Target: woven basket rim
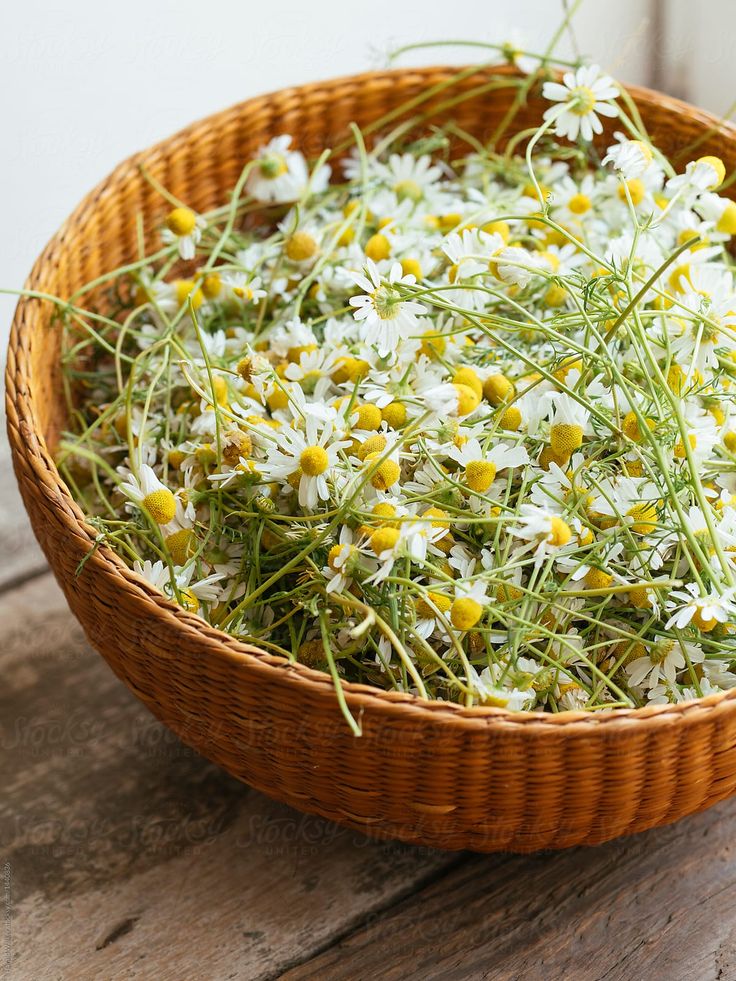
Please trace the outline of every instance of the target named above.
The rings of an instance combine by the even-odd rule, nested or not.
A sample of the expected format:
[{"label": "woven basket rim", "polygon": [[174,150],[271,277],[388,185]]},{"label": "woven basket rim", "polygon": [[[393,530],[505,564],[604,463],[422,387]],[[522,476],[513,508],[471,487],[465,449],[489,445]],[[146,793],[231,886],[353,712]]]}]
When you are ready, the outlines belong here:
[{"label": "woven basket rim", "polygon": [[[671,725],[681,721],[694,722],[706,713],[736,711],[736,688],[680,703],[596,712],[568,710],[554,714],[540,711],[515,712],[496,707],[462,705],[345,681],[341,685],[353,714],[369,709],[389,716],[402,715],[462,727],[517,726],[551,732],[561,727],[581,732],[589,731],[591,726],[613,728],[647,722],[650,726]],[[246,99],[197,120],[147,148],[124,159],[83,198],[50,239],[34,263],[23,287],[30,290],[36,287],[51,254],[71,240],[78,215],[93,201],[106,194],[111,181],[136,174],[143,160],[149,163],[170,141],[192,139],[204,127],[210,127],[237,108],[241,110],[293,92],[302,93],[415,75],[419,81],[442,72],[450,76],[474,66],[479,76],[490,74],[519,75],[512,65],[439,65],[371,71],[288,87]],[[104,545],[96,547],[94,558],[124,580],[142,603],[153,603],[174,637],[177,631],[193,631],[209,639],[213,656],[231,659],[252,670],[271,672],[274,682],[283,681],[317,695],[334,689],[331,676],[241,641],[183,609],[127,566],[113,550]],[[41,470],[47,483],[51,483],[57,499],[56,504],[75,518],[79,533],[92,551],[97,534],[84,515],[61,476],[36,421],[32,385],[16,385],[20,365],[26,364],[32,333],[21,328],[23,309],[32,300],[21,296],[16,308],[10,333],[5,374],[7,406],[12,405],[34,438],[27,440],[13,440],[9,412],[7,422],[13,456],[23,457],[36,474]],[[654,103],[675,114],[686,113],[717,133],[723,132],[736,141],[736,125],[686,102],[647,87],[628,85],[624,86],[635,102]]]}]

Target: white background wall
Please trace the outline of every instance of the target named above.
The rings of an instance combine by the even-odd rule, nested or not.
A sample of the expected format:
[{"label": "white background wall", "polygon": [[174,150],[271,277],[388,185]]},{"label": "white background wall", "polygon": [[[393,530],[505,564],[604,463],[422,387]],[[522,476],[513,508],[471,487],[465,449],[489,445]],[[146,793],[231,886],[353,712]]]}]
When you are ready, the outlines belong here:
[{"label": "white background wall", "polygon": [[[463,0],[457,4],[446,0],[372,0],[368,3],[346,0],[208,0],[126,0],[125,4],[89,0],[6,0],[0,13],[2,56],[0,63],[2,233],[0,237],[0,286],[18,288],[46,240],[86,192],[123,158],[201,116],[258,93],[287,85],[382,66],[388,50],[406,42],[451,37],[503,42],[516,27],[531,47],[543,45],[560,19],[561,7],[555,0]],[[578,47],[625,81],[645,83],[661,79],[664,86],[722,112],[736,96],[731,50],[736,39],[736,0],[709,0],[696,9],[690,0],[585,0],[574,22]],[[403,60],[402,64],[468,60],[468,52],[456,49],[444,52],[421,52]],[[0,295],[0,345],[4,346],[15,300]]]}]

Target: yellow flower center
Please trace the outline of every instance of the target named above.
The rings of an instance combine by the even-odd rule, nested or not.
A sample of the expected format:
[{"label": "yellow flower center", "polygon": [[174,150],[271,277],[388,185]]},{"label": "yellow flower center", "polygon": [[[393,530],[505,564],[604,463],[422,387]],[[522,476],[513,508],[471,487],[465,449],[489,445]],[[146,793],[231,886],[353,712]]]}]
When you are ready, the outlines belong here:
[{"label": "yellow flower center", "polygon": [[193,306],[195,310],[199,308],[203,301],[203,294],[201,289],[197,288],[192,280],[184,279],[175,281],[176,300],[179,306],[183,306],[188,303],[190,297]]},{"label": "yellow flower center", "polygon": [[422,198],[423,194],[422,189],[416,181],[410,179],[406,179],[398,182],[394,187],[394,192],[399,200],[407,199],[416,202]]},{"label": "yellow flower center", "polygon": [[550,439],[551,447],[554,453],[560,456],[569,456],[577,449],[581,447],[583,439],[583,430],[580,425],[563,423],[559,423],[552,426],[550,430]]},{"label": "yellow flower center", "polygon": [[437,614],[427,600],[431,601],[435,608],[444,614],[448,612],[452,604],[451,600],[448,597],[438,593],[430,591],[427,595],[427,599],[421,598],[417,601],[416,606],[417,613],[424,618],[435,618]]},{"label": "yellow flower center", "polygon": [[441,509],[436,507],[429,507],[421,516],[423,519],[431,521],[432,527],[439,528],[449,529],[450,523],[448,513]]},{"label": "yellow flower center", "polygon": [[357,452],[359,459],[364,460],[369,456],[373,454],[381,454],[386,447],[387,443],[386,438],[380,434],[377,434],[368,438],[360,446]]},{"label": "yellow flower center", "polygon": [[217,273],[213,272],[206,275],[201,282],[201,289],[204,296],[208,299],[212,299],[216,297],[220,294],[222,286],[221,276]]},{"label": "yellow flower center", "polygon": [[570,540],[572,533],[570,527],[560,517],[552,516],[550,523],[550,531],[545,540],[550,544],[560,547],[564,546]]},{"label": "yellow flower center", "polygon": [[259,161],[259,169],[262,176],[267,179],[272,180],[288,172],[288,167],[284,158],[278,154],[269,154]]},{"label": "yellow flower center", "polygon": [[[370,479],[372,486],[378,490],[385,491],[398,481],[400,474],[400,467],[395,461],[388,459],[380,463],[377,468],[372,471]],[[375,459],[379,458],[379,453],[373,453],[366,457],[367,462],[372,466]]]},{"label": "yellow flower center", "polygon": [[630,525],[630,530],[636,534],[643,535],[651,534],[656,529],[658,520],[657,505],[653,502],[641,502],[631,507],[627,512],[627,516],[633,519]]},{"label": "yellow flower center", "polygon": [[[639,424],[638,418],[634,412],[630,411],[624,418],[622,424],[622,430],[626,436],[634,442],[639,443],[643,440],[644,436]],[[650,431],[654,430],[656,424],[653,419],[645,418],[645,424]]]},{"label": "yellow flower center", "polygon": [[304,231],[296,231],[288,240],[285,247],[285,251],[288,258],[293,261],[300,262],[305,261],[315,256],[318,251],[318,245],[315,239],[308,233]]},{"label": "yellow flower center", "polygon": [[376,503],[372,509],[372,515],[382,520],[387,524],[391,524],[391,519],[395,518],[397,513],[395,507],[388,502],[383,501]]},{"label": "yellow flower center", "polygon": [[446,344],[446,340],[442,335],[431,332],[427,332],[423,337],[421,346],[418,353],[426,356],[430,358],[440,355],[445,352]]},{"label": "yellow flower center", "polygon": [[692,285],[691,280],[691,269],[689,263],[684,263],[675,267],[670,275],[668,280],[670,288],[677,292],[685,292],[688,285]]},{"label": "yellow flower center", "polygon": [[736,202],[729,200],[726,204],[722,213],[716,224],[716,229],[719,233],[726,234],[730,236],[736,234]]},{"label": "yellow flower center", "polygon": [[[687,455],[685,444],[682,440],[678,440],[674,447],[674,456],[679,459],[685,459]],[[695,450],[697,443],[697,438],[694,433],[690,433],[687,438],[688,440],[688,444],[691,450]]]},{"label": "yellow flower center", "polygon": [[709,155],[700,158],[695,162],[698,164],[707,164],[714,170],[715,174],[714,181],[706,188],[710,191],[713,191],[720,186],[724,179],[726,171],[723,161],[718,157]]},{"label": "yellow flower center", "polygon": [[504,603],[512,601],[517,602],[522,598],[524,594],[522,589],[513,584],[503,583],[498,586],[496,592],[496,598],[499,603]]},{"label": "yellow flower center", "polygon": [[214,398],[218,405],[223,406],[227,405],[229,396],[228,386],[226,379],[221,376],[215,376],[213,379],[212,386]]},{"label": "yellow flower center", "polygon": [[365,247],[365,252],[366,256],[376,262],[383,260],[388,258],[391,252],[391,246],[389,240],[386,236],[379,232],[370,237]]},{"label": "yellow flower center", "polygon": [[462,222],[462,215],[458,213],[449,213],[439,216],[439,226],[441,231],[445,233],[450,231]]},{"label": "yellow flower center", "polygon": [[482,227],[483,231],[489,234],[499,234],[504,240],[507,243],[510,237],[510,228],[507,222],[500,220],[486,223]]},{"label": "yellow flower center", "polygon": [[497,407],[514,395],[514,386],[512,382],[502,374],[493,374],[488,377],[483,385],[483,396],[493,405]]},{"label": "yellow flower center", "polygon": [[549,471],[551,462],[553,462],[562,468],[569,462],[569,456],[555,453],[551,446],[545,446],[541,452],[538,459],[539,466],[545,471]]},{"label": "yellow flower center", "polygon": [[403,258],[400,263],[402,270],[403,276],[413,275],[418,282],[422,279],[422,270],[419,261],[413,258]]},{"label": "yellow flower center", "polygon": [[391,429],[398,429],[406,423],[407,413],[405,406],[399,402],[391,402],[381,410],[382,418]]},{"label": "yellow flower center", "polygon": [[593,91],[587,86],[576,86],[571,92],[571,97],[568,104],[569,110],[578,115],[582,116],[587,114],[594,109],[596,101],[596,97]]},{"label": "yellow flower center", "polygon": [[299,646],[298,653],[298,661],[306,666],[313,668],[318,668],[325,664],[325,653],[322,641],[318,639],[305,641]]},{"label": "yellow flower center", "polygon": [[183,207],[173,209],[166,218],[166,226],[175,236],[186,236],[192,233],[196,226],[196,215],[190,208]]},{"label": "yellow flower center", "polygon": [[473,368],[467,366],[463,366],[456,371],[453,380],[454,383],[464,385],[476,392],[479,402],[483,394],[483,387],[479,377]]},{"label": "yellow flower center", "polygon": [[450,616],[453,626],[460,631],[466,631],[475,626],[482,616],[483,608],[478,602],[469,597],[461,597],[454,600],[450,609]]},{"label": "yellow flower center", "polygon": [[357,381],[365,375],[369,369],[369,365],[366,361],[350,356],[340,358],[334,371],[333,376],[335,383],[340,384],[349,381],[353,382]]},{"label": "yellow flower center", "polygon": [[582,193],[577,193],[572,195],[568,202],[568,207],[571,212],[575,214],[583,214],[587,212],[591,209],[592,205],[591,199],[586,195]]},{"label": "yellow flower center", "polygon": [[300,455],[300,467],[304,475],[313,477],[323,474],[327,469],[329,464],[329,460],[327,452],[323,447],[315,445],[306,448]]},{"label": "yellow flower center", "polygon": [[392,527],[385,526],[379,528],[372,532],[369,540],[371,548],[376,555],[381,555],[383,552],[394,548],[398,541],[400,536],[399,529]]},{"label": "yellow flower center", "polygon": [[704,618],[702,610],[699,606],[693,616],[691,621],[697,628],[703,632],[709,632],[713,630],[716,625],[717,621],[715,618]]},{"label": "yellow flower center", "polygon": [[725,434],[724,439],[724,444],[730,453],[736,453],[736,431],[731,430]]},{"label": "yellow flower center", "polygon": [[174,564],[180,566],[184,566],[192,554],[194,542],[194,532],[190,529],[182,529],[165,537],[165,543]]},{"label": "yellow flower center", "polygon": [[181,601],[181,606],[186,610],[195,613],[199,610],[199,600],[191,589],[180,589]]},{"label": "yellow flower center", "polygon": [[166,524],[173,520],[176,512],[176,501],[173,493],[167,488],[160,488],[150,493],[144,497],[142,502],[143,506],[152,518],[160,525]]},{"label": "yellow flower center", "polygon": [[617,193],[621,200],[627,202],[627,191],[633,205],[638,206],[642,201],[646,194],[646,188],[643,182],[639,178],[634,178],[620,185]]},{"label": "yellow flower center", "polygon": [[499,420],[501,427],[509,431],[518,431],[522,423],[522,415],[520,410],[517,406],[513,405],[507,408],[502,414]]},{"label": "yellow flower center", "polygon": [[458,401],[457,411],[458,415],[463,416],[469,415],[477,408],[480,403],[480,396],[471,388],[467,385],[454,383]]},{"label": "yellow flower center", "polygon": [[591,590],[607,589],[613,581],[613,576],[600,569],[591,568],[586,574],[584,578],[586,587]]},{"label": "yellow flower center", "polygon": [[[336,544],[329,549],[328,558],[328,566],[334,571],[339,571],[339,568],[344,568],[346,563],[352,554],[356,551],[355,546],[349,545]],[[337,560],[343,556],[346,557],[339,567],[337,565]]]},{"label": "yellow flower center", "polygon": [[381,411],[375,404],[365,403],[356,407],[354,411],[358,417],[355,428],[362,430],[378,430],[382,420]]},{"label": "yellow flower center", "polygon": [[465,469],[465,477],[467,485],[473,491],[480,493],[485,493],[492,484],[496,474],[496,466],[493,462],[484,460],[477,460],[469,462]]},{"label": "yellow flower center", "polygon": [[648,608],[651,604],[649,594],[649,590],[647,586],[635,586],[630,589],[628,594],[631,605],[638,609],[643,609]]},{"label": "yellow flower center", "polygon": [[556,308],[564,305],[568,298],[568,293],[565,288],[557,284],[552,284],[546,292],[544,296],[544,301],[545,305],[551,308]]}]

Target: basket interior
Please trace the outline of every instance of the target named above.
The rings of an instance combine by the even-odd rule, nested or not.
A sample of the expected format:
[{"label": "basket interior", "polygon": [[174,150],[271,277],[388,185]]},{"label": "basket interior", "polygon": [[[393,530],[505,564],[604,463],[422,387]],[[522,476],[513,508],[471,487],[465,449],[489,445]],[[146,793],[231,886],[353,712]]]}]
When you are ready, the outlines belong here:
[{"label": "basket interior", "polygon": [[[138,257],[138,222],[142,222],[149,250],[156,245],[155,233],[170,206],[146,178],[146,173],[195,210],[204,212],[226,202],[246,162],[271,138],[288,132],[307,157],[315,158],[327,147],[337,147],[349,137],[351,121],[366,130],[388,113],[394,114],[378,133],[367,133],[367,144],[402,121],[415,118],[412,134],[431,131],[432,124],[450,122],[482,142],[489,139],[505,116],[517,90],[518,75],[511,68],[430,68],[367,74],[294,88],[246,101],[195,124],[159,144],[128,159],[85,198],[39,257],[27,282],[28,288],[68,299],[86,283]],[[15,322],[28,362],[26,405],[33,430],[43,438],[52,456],[67,422],[60,367],[60,328],[52,305],[41,300],[21,300]],[[648,90],[630,90],[654,143],[675,162],[711,153],[721,156],[728,172],[736,168],[736,128],[692,107]],[[537,125],[546,106],[536,89],[513,119],[506,136]],[[616,124],[603,120],[608,124],[597,144],[602,148],[609,143]],[[462,71],[449,88],[437,89]]]}]

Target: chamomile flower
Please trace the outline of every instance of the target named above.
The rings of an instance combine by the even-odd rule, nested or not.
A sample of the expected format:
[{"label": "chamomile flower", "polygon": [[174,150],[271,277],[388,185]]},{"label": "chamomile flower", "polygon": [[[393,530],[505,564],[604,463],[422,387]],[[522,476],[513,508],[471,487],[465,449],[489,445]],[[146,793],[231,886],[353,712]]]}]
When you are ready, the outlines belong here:
[{"label": "chamomile flower", "polygon": [[330,421],[323,421],[309,413],[305,418],[304,431],[290,427],[283,427],[274,432],[274,443],[269,446],[266,460],[258,466],[266,478],[285,483],[292,481],[297,486],[299,505],[311,511],[316,508],[319,502],[329,500],[330,495],[327,480],[330,470],[336,466],[339,451],[349,445],[348,441],[339,439]]},{"label": "chamomile flower", "polygon": [[273,139],[265,146],[259,150],[253,169],[246,183],[247,190],[256,200],[271,203],[280,203],[297,201],[308,191],[315,195],[325,189],[329,180],[330,170],[325,164],[310,177],[306,161],[303,155],[298,151],[290,149],[291,137],[286,134]]},{"label": "chamomile flower", "polygon": [[446,455],[464,468],[464,480],[470,491],[475,493],[484,494],[489,490],[499,471],[524,466],[530,461],[527,450],[521,446],[511,446],[499,443],[487,450],[482,448],[478,438],[470,438],[458,447],[452,446]]},{"label": "chamomile flower", "polygon": [[669,686],[675,686],[677,676],[686,668],[686,655],[691,664],[700,664],[704,657],[703,649],[697,645],[659,636],[646,647],[646,653],[627,664],[626,669],[630,684],[635,687],[645,686],[650,690],[655,688],[662,678]]},{"label": "chamomile flower", "polygon": [[354,539],[354,532],[345,524],[341,529],[338,542],[330,548],[326,565],[323,570],[327,581],[326,592],[342,592],[349,588],[352,583],[351,572],[358,554]]},{"label": "chamomile flower", "polygon": [[479,674],[471,667],[468,680],[474,695],[481,705],[503,708],[512,711],[521,711],[528,708],[533,700],[535,693],[514,688],[508,688],[495,684],[490,668],[486,668]]},{"label": "chamomile flower", "polygon": [[533,551],[536,565],[540,565],[547,555],[553,553],[568,543],[572,534],[569,525],[556,514],[532,504],[522,504],[515,524],[510,529],[510,534],[525,543],[518,551],[522,554],[528,551]]},{"label": "chamomile flower", "polygon": [[602,162],[604,166],[610,163],[617,172],[627,181],[641,178],[652,162],[653,156],[651,147],[642,141],[627,139],[620,133],[616,135],[619,141],[608,147],[607,153]]},{"label": "chamomile flower", "polygon": [[554,119],[556,135],[573,141],[580,135],[586,141],[592,140],[594,134],[600,134],[603,128],[598,116],[616,117],[619,109],[611,102],[618,96],[618,88],[609,76],[602,74],[599,66],[591,65],[564,74],[562,84],[555,82],[545,82],[543,89],[543,97],[551,101],[565,105],[562,112],[558,106],[548,108],[543,115],[546,120]]},{"label": "chamomile flower", "polygon": [[166,525],[173,521],[176,514],[176,499],[173,492],[157,477],[152,467],[146,464],[142,464],[139,469],[138,475],[125,471],[123,467],[119,472],[126,478],[120,485],[120,490],[133,502],[137,505],[156,523],[160,525]]},{"label": "chamomile flower", "polygon": [[382,277],[373,261],[368,258],[366,266],[366,274],[353,275],[354,282],[364,291],[363,295],[350,297],[349,303],[355,308],[354,317],[360,324],[362,338],[369,344],[376,347],[379,355],[385,356],[395,349],[398,343],[418,328],[418,317],[426,311],[423,305],[406,297],[394,287],[399,286],[412,286],[416,278],[412,275],[403,276],[400,264],[394,263],[391,268],[387,280]]},{"label": "chamomile flower", "polygon": [[671,596],[666,605],[666,610],[672,614],[665,625],[665,629],[672,627],[683,629],[690,625],[707,634],[719,624],[726,623],[736,615],[736,605],[734,601],[735,588],[731,587],[720,592],[713,590],[705,594],[696,583],[687,583],[683,589],[672,591]]},{"label": "chamomile flower", "polygon": [[185,260],[190,260],[194,258],[197,245],[200,241],[205,223],[204,219],[189,208],[183,207],[177,207],[170,212],[166,219],[165,226],[162,232],[162,240],[166,243],[176,243],[180,257]]}]

